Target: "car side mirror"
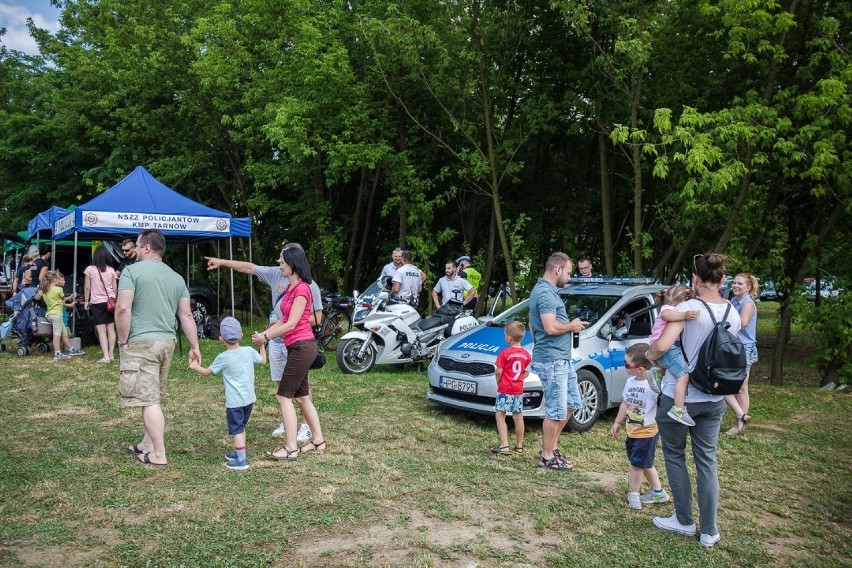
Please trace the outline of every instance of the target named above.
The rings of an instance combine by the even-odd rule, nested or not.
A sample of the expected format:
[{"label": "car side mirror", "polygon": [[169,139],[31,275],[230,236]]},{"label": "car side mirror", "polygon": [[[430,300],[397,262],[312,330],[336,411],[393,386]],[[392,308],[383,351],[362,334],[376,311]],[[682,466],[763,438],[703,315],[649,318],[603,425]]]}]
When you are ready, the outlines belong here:
[{"label": "car side mirror", "polygon": [[612,325],[609,323],[605,323],[598,329],[597,336],[602,339],[609,341],[613,333]]}]

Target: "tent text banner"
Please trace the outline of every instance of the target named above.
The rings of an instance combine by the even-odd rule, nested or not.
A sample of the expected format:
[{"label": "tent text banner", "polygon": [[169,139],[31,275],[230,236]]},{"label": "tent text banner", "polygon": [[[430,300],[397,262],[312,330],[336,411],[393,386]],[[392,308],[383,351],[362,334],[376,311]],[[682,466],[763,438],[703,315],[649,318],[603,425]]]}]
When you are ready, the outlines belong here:
[{"label": "tent text banner", "polygon": [[[230,230],[230,219],[221,217],[214,217],[187,215],[93,211],[85,211],[82,215],[82,226],[88,229],[126,229],[130,233],[140,232],[147,229],[158,229],[163,231],[197,233],[202,232],[228,234]],[[73,214],[57,221],[55,232],[59,233],[69,227],[73,227]]]},{"label": "tent text banner", "polygon": [[122,213],[98,211],[86,211],[82,217],[82,222],[85,227],[140,230],[153,229],[187,232],[219,232],[227,235],[230,229],[230,219],[221,217],[211,217],[188,215],[145,213]]}]

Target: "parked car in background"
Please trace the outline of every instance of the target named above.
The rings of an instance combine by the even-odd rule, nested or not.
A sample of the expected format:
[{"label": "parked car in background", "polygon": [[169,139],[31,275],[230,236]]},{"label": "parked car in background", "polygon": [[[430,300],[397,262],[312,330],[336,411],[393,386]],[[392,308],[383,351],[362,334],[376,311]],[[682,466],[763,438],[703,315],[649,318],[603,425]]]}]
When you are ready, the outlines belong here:
[{"label": "parked car in background", "polygon": [[[835,277],[827,277],[819,281],[819,294],[822,298],[827,299],[836,298],[843,290],[838,284]],[[817,281],[811,278],[802,294],[809,300],[815,300],[817,293]]]},{"label": "parked car in background", "polygon": [[766,280],[761,282],[760,281],[759,294],[759,299],[762,301],[780,301],[782,298],[782,294],[777,291],[774,281],[770,280]]},{"label": "parked car in background", "polygon": [[[559,291],[570,319],[578,317],[590,323],[583,332],[573,335],[572,361],[578,374],[578,384],[583,407],[574,413],[568,427],[576,431],[588,431],[605,410],[620,404],[627,374],[624,364],[625,351],[632,343],[647,342],[658,310],[653,295],[663,287],[651,284],[652,279],[620,278],[609,277],[570,283]],[[518,320],[526,326],[529,320],[529,300],[524,300],[485,324],[445,340],[439,348],[428,369],[429,385],[427,399],[439,405],[484,414],[493,414],[497,391],[494,362],[500,350],[506,347],[503,328],[509,321]],[[543,393],[539,377],[532,372],[524,383],[524,417],[543,418],[544,411]],[[521,344],[525,349],[532,351],[532,338],[528,331]]]}]

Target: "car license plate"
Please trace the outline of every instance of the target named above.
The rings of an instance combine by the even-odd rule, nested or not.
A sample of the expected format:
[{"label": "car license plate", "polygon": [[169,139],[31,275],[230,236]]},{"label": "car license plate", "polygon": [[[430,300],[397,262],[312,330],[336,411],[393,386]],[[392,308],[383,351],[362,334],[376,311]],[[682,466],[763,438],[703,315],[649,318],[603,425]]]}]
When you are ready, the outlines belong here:
[{"label": "car license plate", "polygon": [[472,394],[476,394],[476,383],[472,381],[468,381],[449,378],[441,377],[440,382],[440,386],[445,389],[458,391]]}]

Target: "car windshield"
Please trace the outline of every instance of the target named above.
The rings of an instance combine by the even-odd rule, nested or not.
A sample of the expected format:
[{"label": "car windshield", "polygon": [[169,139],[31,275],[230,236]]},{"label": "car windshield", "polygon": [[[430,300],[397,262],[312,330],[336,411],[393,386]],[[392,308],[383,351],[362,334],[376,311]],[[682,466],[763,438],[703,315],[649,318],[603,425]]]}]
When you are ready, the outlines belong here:
[{"label": "car windshield", "polygon": [[[580,294],[561,294],[570,320],[578,317],[592,325],[609,312],[618,300],[619,296],[611,296]],[[501,327],[514,320],[521,322],[526,326],[529,321],[529,301],[524,301],[501,314],[487,325]]]}]

